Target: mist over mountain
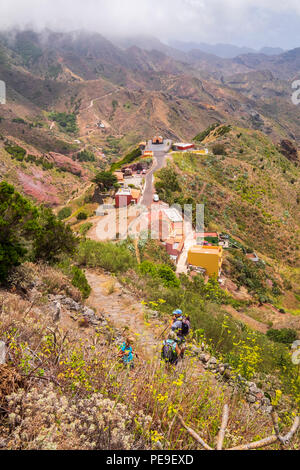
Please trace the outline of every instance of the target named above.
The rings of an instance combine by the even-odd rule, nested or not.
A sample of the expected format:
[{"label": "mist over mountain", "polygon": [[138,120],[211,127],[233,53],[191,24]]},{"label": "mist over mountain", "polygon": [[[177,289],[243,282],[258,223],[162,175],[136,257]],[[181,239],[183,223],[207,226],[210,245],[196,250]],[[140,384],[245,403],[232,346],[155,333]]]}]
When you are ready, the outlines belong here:
[{"label": "mist over mountain", "polygon": [[261,53],[267,55],[278,55],[284,52],[283,48],[273,47],[263,47],[258,50],[252,48],[246,47],[240,47],[235,45],[229,44],[221,44],[223,43],[215,44],[200,43],[192,42],[174,41],[170,41],[170,45],[175,48],[187,53],[193,50],[200,50],[207,53],[215,55],[221,58],[234,58],[240,55],[251,53]]}]

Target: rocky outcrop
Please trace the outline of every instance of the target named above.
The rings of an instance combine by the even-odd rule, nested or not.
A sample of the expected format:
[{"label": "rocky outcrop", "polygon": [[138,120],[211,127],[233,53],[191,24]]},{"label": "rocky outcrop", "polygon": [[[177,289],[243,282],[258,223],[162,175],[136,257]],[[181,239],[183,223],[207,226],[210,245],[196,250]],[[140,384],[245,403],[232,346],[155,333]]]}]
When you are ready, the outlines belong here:
[{"label": "rocky outcrop", "polygon": [[44,180],[40,180],[22,172],[23,171],[18,171],[18,179],[23,188],[24,193],[29,196],[33,197],[35,199],[40,203],[45,203],[43,204],[54,206],[59,204],[59,199],[56,195],[57,191],[56,187]]},{"label": "rocky outcrop", "polygon": [[50,152],[48,158],[48,160],[56,166],[77,176],[82,176],[84,173],[83,169],[79,163],[72,160],[71,158],[64,155],[58,153]]}]

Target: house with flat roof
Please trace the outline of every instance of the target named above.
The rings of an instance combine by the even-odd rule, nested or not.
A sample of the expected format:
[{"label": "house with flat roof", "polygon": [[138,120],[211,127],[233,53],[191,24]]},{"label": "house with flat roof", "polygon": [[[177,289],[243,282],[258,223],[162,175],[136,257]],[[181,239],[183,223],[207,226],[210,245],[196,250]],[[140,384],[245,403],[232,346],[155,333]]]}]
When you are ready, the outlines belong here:
[{"label": "house with flat roof", "polygon": [[166,241],[166,250],[167,252],[174,261],[177,262],[179,257],[183,250],[184,244],[184,238],[179,236],[180,237],[172,237],[167,240]]},{"label": "house with flat roof", "polygon": [[223,250],[221,246],[207,246],[195,245],[189,249],[188,254],[187,261],[190,266],[197,268],[203,268],[210,277],[215,276],[219,277],[221,272]]},{"label": "house with flat roof", "polygon": [[125,207],[129,205],[131,203],[132,199],[131,190],[128,188],[120,188],[117,192],[115,196],[115,205],[117,208],[121,207]]},{"label": "house with flat roof", "polygon": [[182,143],[174,143],[173,145],[173,149],[176,151],[185,151],[190,149],[194,149],[195,145],[196,144],[190,143],[184,143],[180,142]]}]

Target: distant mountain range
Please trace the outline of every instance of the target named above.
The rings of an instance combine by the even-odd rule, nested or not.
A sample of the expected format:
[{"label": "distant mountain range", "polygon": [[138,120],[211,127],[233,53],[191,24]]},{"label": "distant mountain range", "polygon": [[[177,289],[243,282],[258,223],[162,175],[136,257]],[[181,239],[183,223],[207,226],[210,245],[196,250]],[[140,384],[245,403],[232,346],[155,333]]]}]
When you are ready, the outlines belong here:
[{"label": "distant mountain range", "polygon": [[264,47],[259,50],[254,49],[246,47],[240,47],[235,45],[229,44],[225,44],[219,43],[214,45],[205,43],[186,42],[178,41],[171,41],[170,46],[187,53],[193,50],[200,50],[206,53],[213,54],[221,58],[227,59],[234,58],[240,55],[251,53],[259,53],[267,55],[278,55],[284,52],[284,50],[278,47]]},{"label": "distant mountain range", "polygon": [[[56,155],[57,165],[62,161],[62,154],[69,159],[64,161],[71,170],[67,174],[71,188],[76,178],[76,168],[70,167],[75,150],[91,147],[115,156],[142,139],[150,138],[154,133],[178,140],[189,140],[212,123],[230,123],[237,126],[261,131],[266,134],[275,142],[285,139],[292,139],[297,146],[300,139],[300,125],[299,108],[291,103],[292,81],[300,77],[300,48],[276,55],[266,55],[262,53],[245,53],[233,58],[221,58],[211,53],[196,49],[186,52],[167,45],[155,38],[142,36],[123,39],[105,38],[99,34],[79,31],[70,33],[20,31],[0,32],[0,79],[7,83],[7,106],[1,106],[0,125],[0,179],[4,176],[28,189],[35,186],[34,180],[40,172],[36,168],[11,159],[5,151],[5,145],[21,145],[28,153],[41,159],[50,152]],[[53,169],[48,171],[49,185],[56,185],[62,190],[61,201],[70,193],[70,188],[62,184],[66,173],[57,173]],[[64,130],[67,126],[66,119],[74,119],[75,115],[78,131],[69,133]],[[82,175],[88,174],[89,168],[83,168]],[[100,121],[105,123],[105,129],[98,127]],[[57,124],[56,119],[63,119],[62,125]],[[45,187],[45,193],[48,198],[50,191]]]}]

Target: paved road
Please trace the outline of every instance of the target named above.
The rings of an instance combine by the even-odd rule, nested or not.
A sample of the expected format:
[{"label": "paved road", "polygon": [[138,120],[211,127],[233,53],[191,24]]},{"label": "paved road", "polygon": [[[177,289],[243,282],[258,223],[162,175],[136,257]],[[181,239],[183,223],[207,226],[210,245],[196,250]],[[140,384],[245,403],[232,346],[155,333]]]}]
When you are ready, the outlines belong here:
[{"label": "paved road", "polygon": [[145,178],[145,188],[143,196],[140,202],[143,206],[150,207],[153,202],[153,193],[154,195],[153,181],[154,173],[160,169],[164,166],[165,162],[166,155],[169,150],[171,146],[171,141],[166,141],[161,145],[153,145],[149,142],[147,146],[147,150],[150,150],[154,152],[155,161],[151,170],[147,174]]}]

